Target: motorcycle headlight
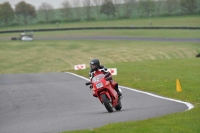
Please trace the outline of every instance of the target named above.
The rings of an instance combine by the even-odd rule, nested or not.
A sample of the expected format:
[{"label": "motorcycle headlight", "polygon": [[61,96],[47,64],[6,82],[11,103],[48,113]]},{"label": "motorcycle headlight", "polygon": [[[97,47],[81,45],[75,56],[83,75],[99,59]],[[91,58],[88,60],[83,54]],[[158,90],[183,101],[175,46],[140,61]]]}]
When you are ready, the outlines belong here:
[{"label": "motorcycle headlight", "polygon": [[103,83],[101,82],[96,84],[97,89],[101,88],[102,86],[103,88]]}]

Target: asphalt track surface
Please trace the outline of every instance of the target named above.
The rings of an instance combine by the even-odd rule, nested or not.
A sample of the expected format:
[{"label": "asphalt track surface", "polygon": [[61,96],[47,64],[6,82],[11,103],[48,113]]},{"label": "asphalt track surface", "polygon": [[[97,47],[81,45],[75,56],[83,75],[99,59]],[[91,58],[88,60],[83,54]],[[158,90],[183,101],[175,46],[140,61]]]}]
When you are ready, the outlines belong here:
[{"label": "asphalt track surface", "polygon": [[39,73],[37,74],[4,74],[0,75],[0,133],[57,133],[62,131],[66,131],[82,129],[88,129],[88,130],[111,123],[129,121],[134,121],[156,117],[157,117],[172,113],[185,111],[193,107],[191,104],[158,96],[151,94],[120,86],[124,96],[122,100],[122,104],[123,106],[121,111],[115,111],[112,113],[108,113],[104,106],[100,103],[98,99],[92,96],[92,93],[87,86],[85,86],[86,79],[70,73]]},{"label": "asphalt track surface", "polygon": [[65,35],[62,37],[36,37],[33,39],[38,40],[109,40],[107,41],[112,40],[118,40],[135,41],[157,41],[161,42],[159,41],[166,42],[200,42],[200,38],[149,38],[139,37],[123,36],[82,36],[84,37],[80,36],[76,36],[74,37]]}]

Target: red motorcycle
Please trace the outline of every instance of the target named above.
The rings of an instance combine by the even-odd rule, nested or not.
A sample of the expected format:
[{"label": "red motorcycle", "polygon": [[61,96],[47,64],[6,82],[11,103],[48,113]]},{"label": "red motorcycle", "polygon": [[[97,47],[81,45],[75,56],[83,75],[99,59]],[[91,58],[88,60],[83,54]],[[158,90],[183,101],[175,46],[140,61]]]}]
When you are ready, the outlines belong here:
[{"label": "red motorcycle", "polygon": [[122,106],[120,98],[119,98],[117,93],[112,84],[110,80],[111,80],[111,77],[108,76],[111,74],[107,73],[106,75],[102,74],[97,75],[94,77],[93,77],[91,82],[87,82],[86,85],[91,85],[92,83],[93,89],[93,95],[99,98],[100,102],[104,105],[108,112],[113,112],[115,107],[116,111],[121,110]]}]

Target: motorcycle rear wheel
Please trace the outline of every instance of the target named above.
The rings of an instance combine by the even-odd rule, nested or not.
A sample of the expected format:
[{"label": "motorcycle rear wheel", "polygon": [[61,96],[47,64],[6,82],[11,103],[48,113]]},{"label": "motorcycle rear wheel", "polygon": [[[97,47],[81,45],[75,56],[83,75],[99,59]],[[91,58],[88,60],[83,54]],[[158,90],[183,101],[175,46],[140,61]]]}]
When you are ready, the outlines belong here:
[{"label": "motorcycle rear wheel", "polygon": [[106,95],[107,94],[102,94],[101,97],[105,107],[106,108],[108,112],[113,112],[113,111],[112,102],[111,104],[109,100]]}]

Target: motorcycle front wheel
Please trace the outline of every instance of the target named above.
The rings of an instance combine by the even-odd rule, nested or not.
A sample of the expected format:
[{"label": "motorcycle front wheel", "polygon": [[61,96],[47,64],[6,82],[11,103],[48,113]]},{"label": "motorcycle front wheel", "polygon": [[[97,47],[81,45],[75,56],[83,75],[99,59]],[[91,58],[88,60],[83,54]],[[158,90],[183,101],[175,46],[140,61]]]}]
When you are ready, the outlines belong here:
[{"label": "motorcycle front wheel", "polygon": [[109,100],[106,95],[107,94],[102,94],[101,97],[105,107],[106,108],[108,112],[113,112],[113,111],[112,102],[111,104]]},{"label": "motorcycle front wheel", "polygon": [[114,108],[118,111],[121,110],[122,106],[121,101],[121,99],[118,99],[118,105]]}]

